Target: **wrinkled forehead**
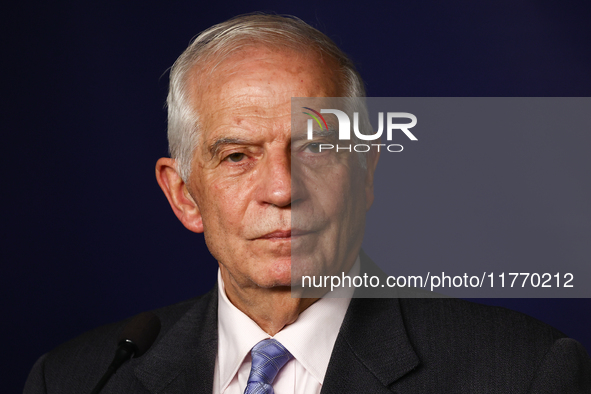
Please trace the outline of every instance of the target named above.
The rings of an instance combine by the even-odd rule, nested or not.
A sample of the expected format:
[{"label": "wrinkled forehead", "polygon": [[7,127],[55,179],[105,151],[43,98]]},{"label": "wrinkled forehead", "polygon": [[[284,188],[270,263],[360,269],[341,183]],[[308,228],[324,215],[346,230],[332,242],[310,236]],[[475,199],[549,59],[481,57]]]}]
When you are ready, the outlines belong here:
[{"label": "wrinkled forehead", "polygon": [[343,93],[341,74],[334,60],[313,50],[297,50],[256,45],[242,46],[228,57],[221,60],[214,57],[203,66],[196,66],[190,73],[188,81],[190,92],[190,102],[201,118],[217,111],[227,105],[228,101],[245,100],[259,103],[264,107],[282,104],[288,104],[291,97],[337,97]]}]

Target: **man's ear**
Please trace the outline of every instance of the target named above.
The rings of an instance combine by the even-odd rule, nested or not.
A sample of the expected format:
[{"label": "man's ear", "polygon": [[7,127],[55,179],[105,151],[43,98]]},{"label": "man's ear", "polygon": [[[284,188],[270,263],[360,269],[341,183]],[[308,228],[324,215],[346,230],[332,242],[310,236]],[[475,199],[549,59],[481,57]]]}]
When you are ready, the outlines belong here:
[{"label": "man's ear", "polygon": [[199,208],[197,204],[189,193],[185,184],[177,170],[176,164],[175,160],[168,158],[160,158],[156,165],[156,175],[157,181],[164,193],[177,217],[187,229],[197,233],[203,233],[203,228],[202,217]]},{"label": "man's ear", "polygon": [[366,212],[370,208],[373,203],[374,199],[374,175],[379,158],[380,153],[377,149],[372,147],[367,153],[366,157],[366,161],[367,169],[365,186],[366,200]]}]

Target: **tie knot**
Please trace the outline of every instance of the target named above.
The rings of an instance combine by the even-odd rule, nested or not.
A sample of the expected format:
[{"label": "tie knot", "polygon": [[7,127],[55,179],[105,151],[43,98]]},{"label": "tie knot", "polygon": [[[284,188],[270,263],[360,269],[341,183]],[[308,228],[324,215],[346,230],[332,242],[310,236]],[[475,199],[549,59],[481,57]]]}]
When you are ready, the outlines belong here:
[{"label": "tie knot", "polygon": [[[281,343],[274,339],[266,339],[256,344],[251,350],[252,364],[247,389],[244,393],[250,393],[249,387],[266,386],[272,384],[279,371],[293,356]],[[264,393],[268,392],[272,393],[272,391],[259,391]]]}]

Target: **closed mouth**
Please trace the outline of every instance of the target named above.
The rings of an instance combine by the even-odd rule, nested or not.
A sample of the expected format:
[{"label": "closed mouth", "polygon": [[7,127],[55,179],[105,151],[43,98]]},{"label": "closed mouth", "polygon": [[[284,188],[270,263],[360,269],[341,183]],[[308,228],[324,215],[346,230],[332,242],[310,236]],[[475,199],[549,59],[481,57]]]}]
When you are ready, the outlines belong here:
[{"label": "closed mouth", "polygon": [[279,241],[284,240],[288,240],[310,233],[306,231],[294,229],[289,230],[277,230],[269,233],[257,238],[258,239],[277,240]]}]

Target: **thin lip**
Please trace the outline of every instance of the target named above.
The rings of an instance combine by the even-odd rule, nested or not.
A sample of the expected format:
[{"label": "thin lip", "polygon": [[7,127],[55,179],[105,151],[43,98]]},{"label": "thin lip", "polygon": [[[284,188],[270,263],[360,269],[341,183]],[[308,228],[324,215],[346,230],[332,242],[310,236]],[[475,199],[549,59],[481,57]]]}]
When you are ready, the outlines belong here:
[{"label": "thin lip", "polygon": [[299,236],[304,235],[310,233],[307,231],[296,229],[291,229],[287,230],[276,230],[255,239],[281,240],[292,239]]}]

